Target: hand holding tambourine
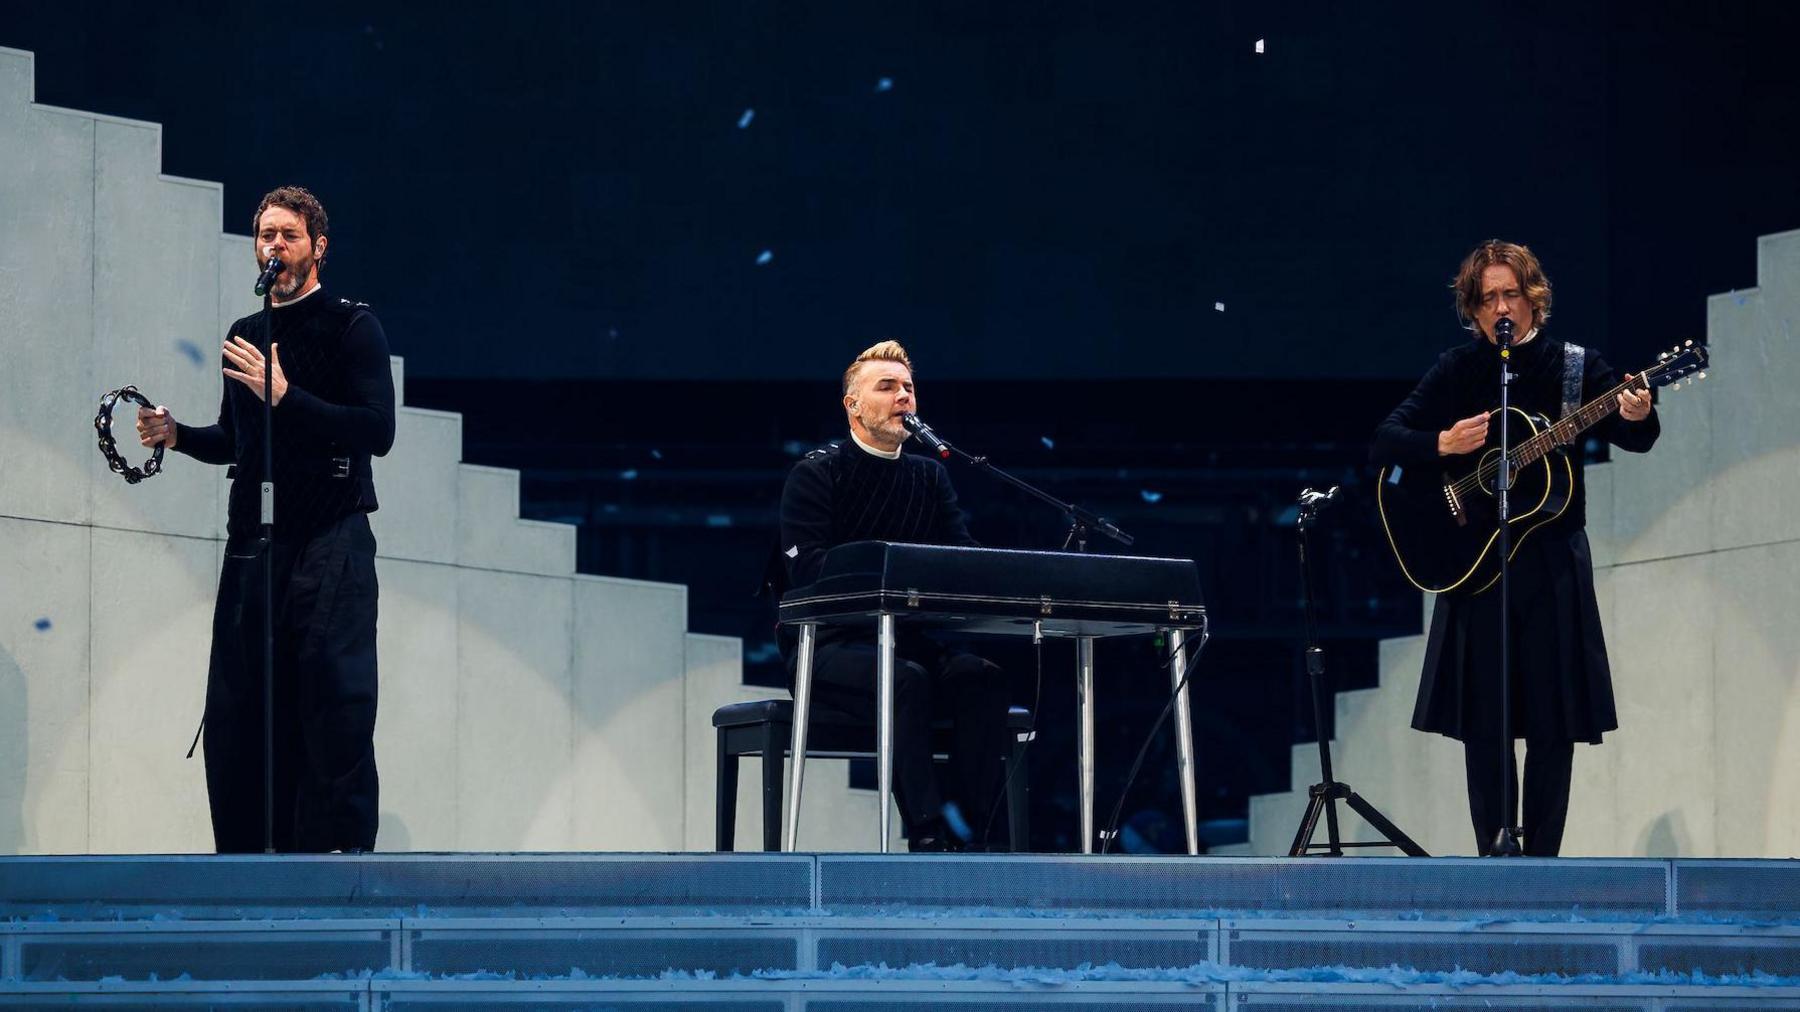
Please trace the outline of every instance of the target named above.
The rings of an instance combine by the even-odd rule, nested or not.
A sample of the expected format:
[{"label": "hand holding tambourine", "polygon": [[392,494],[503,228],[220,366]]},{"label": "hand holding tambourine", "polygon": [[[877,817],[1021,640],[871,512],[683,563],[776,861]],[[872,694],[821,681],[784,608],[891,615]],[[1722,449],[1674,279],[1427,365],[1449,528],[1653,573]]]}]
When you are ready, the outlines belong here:
[{"label": "hand holding tambourine", "polygon": [[[107,461],[110,470],[123,476],[128,484],[135,484],[160,472],[165,448],[174,446],[176,424],[165,408],[156,407],[132,385],[109,392],[103,397],[94,420],[100,452]],[[119,454],[112,429],[114,408],[121,398],[139,405],[137,416],[137,430],[140,443],[147,447],[154,447],[153,455],[141,468],[131,465]]]}]

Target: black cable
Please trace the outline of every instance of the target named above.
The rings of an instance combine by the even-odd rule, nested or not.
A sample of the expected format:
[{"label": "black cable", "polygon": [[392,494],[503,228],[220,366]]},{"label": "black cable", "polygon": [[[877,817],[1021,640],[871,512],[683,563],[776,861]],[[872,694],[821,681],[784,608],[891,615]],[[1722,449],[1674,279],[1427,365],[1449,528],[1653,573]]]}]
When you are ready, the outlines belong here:
[{"label": "black cable", "polygon": [[[1195,669],[1200,652],[1209,638],[1208,625],[1203,617],[1201,629],[1194,641],[1195,649],[1191,658],[1185,657],[1187,642],[1176,648],[1184,654],[1183,673],[1137,753],[1109,820],[1108,826],[1102,833],[1101,856],[1108,854],[1111,842],[1117,834],[1123,806],[1147,756],[1148,750],[1185,689]],[[1172,650],[1167,658],[1172,660],[1176,654]]]},{"label": "black cable", "polygon": [[[1041,635],[1035,637],[1036,675],[1032,711],[1032,726],[1030,734],[1016,761],[1009,763],[1008,773],[991,805],[980,836],[982,844],[985,848],[989,843],[993,821],[1002,802],[1009,793],[1013,780],[1025,766],[1031,744],[1036,741],[1043,679],[1043,639]],[[1010,840],[1011,852],[1019,852],[1025,841]]]}]

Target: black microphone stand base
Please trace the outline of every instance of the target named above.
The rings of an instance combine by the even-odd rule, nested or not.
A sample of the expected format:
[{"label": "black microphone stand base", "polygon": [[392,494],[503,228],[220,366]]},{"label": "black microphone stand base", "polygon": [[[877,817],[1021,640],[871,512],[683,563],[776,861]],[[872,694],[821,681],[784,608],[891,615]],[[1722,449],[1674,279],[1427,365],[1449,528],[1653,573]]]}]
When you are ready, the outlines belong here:
[{"label": "black microphone stand base", "polygon": [[[1393,847],[1412,857],[1429,857],[1428,853],[1347,784],[1333,780],[1312,785],[1309,789],[1309,802],[1289,852],[1289,857],[1301,857],[1318,851],[1330,856],[1343,856],[1343,849],[1351,847]],[[1340,801],[1344,802],[1384,838],[1380,841],[1344,842],[1339,836],[1335,803]],[[1321,812],[1327,815],[1328,839],[1325,843],[1313,843]]]},{"label": "black microphone stand base", "polygon": [[1499,830],[1489,850],[1489,856],[1508,857],[1517,857],[1522,856],[1522,849],[1519,840],[1519,833],[1508,826]]}]

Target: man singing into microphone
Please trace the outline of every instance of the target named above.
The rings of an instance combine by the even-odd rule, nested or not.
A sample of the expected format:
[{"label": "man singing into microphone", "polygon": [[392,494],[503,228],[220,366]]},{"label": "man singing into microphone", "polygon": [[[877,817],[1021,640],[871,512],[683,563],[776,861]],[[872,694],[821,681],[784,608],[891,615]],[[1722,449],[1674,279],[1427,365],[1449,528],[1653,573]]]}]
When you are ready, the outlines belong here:
[{"label": "man singing into microphone", "polygon": [[[1524,855],[1556,856],[1559,852],[1568,812],[1574,742],[1600,743],[1602,734],[1618,727],[1586,533],[1583,469],[1576,465],[1567,509],[1516,547],[1509,569],[1509,673],[1512,738],[1527,741],[1522,820]],[[1502,358],[1495,334],[1509,324],[1512,330],[1510,402],[1512,406],[1555,419],[1561,417],[1566,386],[1577,387],[1582,405],[1618,385],[1613,372],[1598,353],[1543,336],[1551,305],[1551,286],[1534,254],[1522,245],[1490,239],[1466,256],[1452,284],[1456,312],[1474,337],[1443,353],[1411,393],[1376,430],[1371,456],[1374,464],[1434,468],[1442,457],[1473,452],[1487,444],[1490,410],[1497,407]],[[1479,854],[1487,854],[1514,814],[1505,810],[1502,775],[1516,785],[1516,768],[1501,740],[1500,590],[1496,587],[1475,594],[1441,593],[1435,603],[1412,727],[1445,735],[1463,742],[1470,809]],[[1646,452],[1661,430],[1647,390],[1620,393],[1617,413],[1591,431],[1627,451]]]},{"label": "man singing into microphone", "polygon": [[[395,401],[387,342],[380,324],[365,305],[327,294],[318,280],[329,242],[327,213],[303,187],[280,187],[263,197],[252,220],[259,266],[276,257],[281,268],[270,289],[272,309],[238,320],[229,328],[223,350],[223,390],[217,422],[204,426],[180,425],[165,407],[138,411],[138,432],[144,446],[164,445],[206,463],[233,465],[225,556],[215,611],[204,723],[206,772],[215,844],[219,853],[260,852],[264,838],[263,563],[273,566],[274,664],[274,847],[280,853],[372,850],[377,832],[378,781],[373,746],[377,691],[375,544],[366,515],[377,508],[369,458],[387,454],[395,436]],[[261,546],[259,497],[263,470],[265,360],[270,368],[275,496],[273,545]],[[266,324],[272,336],[267,360],[260,349]]]},{"label": "man singing into microphone", "polygon": [[[847,442],[810,453],[794,467],[785,484],[780,511],[781,545],[788,587],[813,583],[828,549],[841,544],[865,540],[974,546],[945,467],[934,458],[901,452],[909,434],[903,419],[917,408],[910,359],[901,344],[887,340],[862,351],[843,374],[842,401],[851,433]],[[1007,746],[1008,683],[996,665],[972,654],[952,651],[902,626],[896,653],[894,727],[895,794],[912,851],[945,851],[985,845],[984,835],[1002,786],[1001,757]],[[877,718],[876,685],[877,651],[872,623],[868,628],[823,625],[817,634],[813,680],[814,705],[872,722]],[[955,724],[948,779],[939,782],[930,750],[931,723],[944,716]],[[791,678],[795,654],[790,636],[783,641]]]}]

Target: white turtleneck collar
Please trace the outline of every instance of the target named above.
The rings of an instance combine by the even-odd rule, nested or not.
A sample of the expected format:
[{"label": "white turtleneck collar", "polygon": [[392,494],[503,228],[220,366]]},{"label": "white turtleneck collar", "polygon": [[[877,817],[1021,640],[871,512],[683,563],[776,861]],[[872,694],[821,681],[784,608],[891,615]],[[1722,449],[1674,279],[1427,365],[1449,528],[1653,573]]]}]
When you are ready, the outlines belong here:
[{"label": "white turtleneck collar", "polygon": [[892,451],[883,450],[873,446],[862,440],[852,431],[851,437],[855,445],[865,452],[873,456],[890,460],[898,460],[902,452],[897,448]]},{"label": "white turtleneck collar", "polygon": [[284,302],[271,302],[272,307],[277,310],[293,306],[322,290],[322,284],[316,284],[302,295]]}]

